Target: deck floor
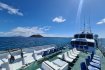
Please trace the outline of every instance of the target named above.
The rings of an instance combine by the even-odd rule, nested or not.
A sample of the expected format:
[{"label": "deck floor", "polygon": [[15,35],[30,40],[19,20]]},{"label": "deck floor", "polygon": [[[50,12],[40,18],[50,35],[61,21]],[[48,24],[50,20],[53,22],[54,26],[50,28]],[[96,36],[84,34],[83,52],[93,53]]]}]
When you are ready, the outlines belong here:
[{"label": "deck floor", "polygon": [[[87,57],[88,56],[91,54],[82,53],[82,51],[79,55],[79,58],[74,65],[71,70],[78,70],[76,69],[81,70],[80,65],[81,62],[85,62],[85,60]],[[101,52],[101,51],[97,49],[96,51],[96,55],[99,55],[101,59],[101,70],[105,70],[105,58]]]},{"label": "deck floor", "polygon": [[101,70],[105,70],[105,58],[99,49],[98,51],[97,49],[96,54],[99,55],[101,58]]},{"label": "deck floor", "polygon": [[78,59],[74,65],[71,69],[72,70],[78,70],[76,69],[81,70],[80,65],[81,62],[85,62],[85,58],[90,54],[82,53],[82,52],[79,54],[79,58]]},{"label": "deck floor", "polygon": [[[79,55],[79,57],[75,63],[71,68],[71,70],[78,70],[76,69],[81,70],[80,68],[80,64],[81,62],[85,62],[85,57],[86,59],[88,55],[91,55],[89,53],[85,53],[81,52]],[[41,61],[39,62],[34,62],[29,66],[24,69],[19,69],[22,70],[35,70],[40,67],[42,62]],[[101,70],[105,70],[105,58],[100,51],[101,50],[96,50],[96,54],[100,56],[101,58]],[[55,57],[54,57],[48,60],[51,61],[57,59],[56,55]],[[64,50],[63,52],[65,52]],[[66,49],[66,51],[67,51],[67,50]]]}]

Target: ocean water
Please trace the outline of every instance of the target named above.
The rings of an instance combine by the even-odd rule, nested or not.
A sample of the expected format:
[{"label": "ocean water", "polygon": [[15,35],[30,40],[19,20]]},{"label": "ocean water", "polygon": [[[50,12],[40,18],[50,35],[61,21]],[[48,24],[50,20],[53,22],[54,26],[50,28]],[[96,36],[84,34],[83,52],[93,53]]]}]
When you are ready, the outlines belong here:
[{"label": "ocean water", "polygon": [[52,37],[53,38],[49,37],[38,38],[26,37],[0,37],[0,50],[14,49],[17,48],[24,48],[33,47],[45,45],[55,44],[56,45],[59,47],[66,46],[67,44],[71,44],[70,43],[71,38],[66,38]]}]

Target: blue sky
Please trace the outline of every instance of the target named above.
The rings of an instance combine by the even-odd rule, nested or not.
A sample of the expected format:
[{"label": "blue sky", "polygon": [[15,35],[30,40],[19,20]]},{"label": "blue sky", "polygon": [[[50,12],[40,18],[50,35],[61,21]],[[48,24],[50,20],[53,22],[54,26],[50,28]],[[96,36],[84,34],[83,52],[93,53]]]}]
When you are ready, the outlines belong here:
[{"label": "blue sky", "polygon": [[[33,34],[41,34],[45,36],[48,36],[53,37],[51,36],[58,37],[70,37],[74,35],[75,33],[80,32],[80,28],[82,28],[83,24],[83,23],[84,16],[87,24],[89,21],[89,15],[90,17],[90,18],[92,30],[94,33],[99,34],[100,37],[104,37],[105,35],[104,31],[105,29],[105,0],[84,0],[81,8],[81,12],[78,13],[78,9],[80,4],[80,1],[82,1],[82,0],[0,0],[0,36],[17,36],[21,35],[22,36],[29,36]],[[78,19],[76,18],[81,17]],[[77,16],[78,15],[80,16]],[[81,22],[78,22],[79,21]]]}]

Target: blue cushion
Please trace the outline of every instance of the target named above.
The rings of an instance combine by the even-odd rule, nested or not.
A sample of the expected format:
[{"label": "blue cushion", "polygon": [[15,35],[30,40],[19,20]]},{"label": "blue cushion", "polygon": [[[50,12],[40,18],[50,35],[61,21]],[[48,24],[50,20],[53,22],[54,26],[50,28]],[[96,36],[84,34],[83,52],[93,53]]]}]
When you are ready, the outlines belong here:
[{"label": "blue cushion", "polygon": [[43,55],[41,56],[45,56],[48,55],[48,51],[44,51]]},{"label": "blue cushion", "polygon": [[49,55],[50,54],[54,53],[53,52],[53,49],[50,49]]},{"label": "blue cushion", "polygon": [[93,62],[92,61],[92,60],[89,55],[88,58],[86,60],[87,65],[91,65],[95,67],[100,69],[100,64]]},{"label": "blue cushion", "polygon": [[57,52],[57,50],[58,49],[54,48],[54,52]]},{"label": "blue cushion", "polygon": [[92,62],[94,62],[100,64],[101,64],[101,62],[97,60],[93,59],[92,58]]},{"label": "blue cushion", "polygon": [[81,70],[87,70],[85,62],[82,62],[81,65]]},{"label": "blue cushion", "polygon": [[90,62],[90,66],[91,65],[95,67],[100,69],[101,68],[100,64],[92,62]]}]

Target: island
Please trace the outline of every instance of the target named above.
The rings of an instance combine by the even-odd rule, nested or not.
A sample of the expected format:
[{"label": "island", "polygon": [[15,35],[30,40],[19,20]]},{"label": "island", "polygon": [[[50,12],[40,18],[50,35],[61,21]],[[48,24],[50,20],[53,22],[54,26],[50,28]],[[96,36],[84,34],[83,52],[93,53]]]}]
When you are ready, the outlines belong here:
[{"label": "island", "polygon": [[35,37],[39,38],[40,37],[44,37],[42,35],[38,34],[36,35],[32,35],[29,37]]}]

